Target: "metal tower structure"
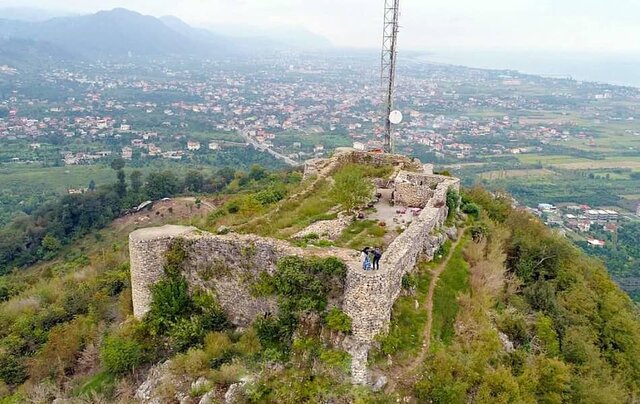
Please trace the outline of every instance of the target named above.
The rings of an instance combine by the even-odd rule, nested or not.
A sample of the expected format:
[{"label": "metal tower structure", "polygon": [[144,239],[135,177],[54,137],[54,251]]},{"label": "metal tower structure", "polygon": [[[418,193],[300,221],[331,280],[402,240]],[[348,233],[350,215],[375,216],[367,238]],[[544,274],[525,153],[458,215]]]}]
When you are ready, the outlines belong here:
[{"label": "metal tower structure", "polygon": [[397,41],[399,29],[399,0],[385,0],[384,13],[383,43],[382,48],[381,80],[384,97],[383,118],[385,122],[384,133],[384,148],[386,153],[392,153],[394,148],[392,136],[392,125],[390,117],[394,105],[395,87],[397,48]]}]

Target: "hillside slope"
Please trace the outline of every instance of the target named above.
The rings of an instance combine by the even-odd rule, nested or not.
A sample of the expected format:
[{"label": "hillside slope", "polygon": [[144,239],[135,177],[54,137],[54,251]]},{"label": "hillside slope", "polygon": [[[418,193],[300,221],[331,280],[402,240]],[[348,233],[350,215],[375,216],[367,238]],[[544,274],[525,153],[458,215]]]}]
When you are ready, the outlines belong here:
[{"label": "hillside slope", "polygon": [[[62,253],[60,258],[10,273],[0,279],[0,392],[6,402],[43,401],[64,398],[77,402],[95,401],[132,402],[152,392],[169,400],[179,396],[187,402],[198,402],[203,397],[219,401],[231,390],[239,402],[273,402],[294,403],[315,400],[337,402],[440,402],[444,403],[489,402],[633,402],[640,390],[640,323],[635,305],[612,281],[601,264],[589,258],[526,213],[512,209],[507,198],[494,197],[479,188],[462,192],[461,213],[449,219],[468,229],[457,244],[445,243],[432,262],[422,261],[402,280],[403,290],[395,304],[388,333],[379,336],[370,361],[377,385],[356,387],[350,385],[349,355],[338,347],[350,335],[352,319],[328,303],[344,285],[344,268],[335,260],[283,259],[271,275],[247,281],[256,296],[272,296],[280,310],[242,329],[235,328],[214,298],[186,284],[180,275],[185,261],[184,245],[174,244],[165,256],[167,279],[154,289],[151,310],[142,322],[133,320],[126,234],[140,226],[140,220],[118,221],[114,227],[88,234]],[[229,184],[208,213],[196,207],[196,202],[181,210],[157,207],[158,213],[145,213],[155,223],[189,223],[211,231],[265,231],[287,240],[300,229],[320,220],[333,219],[336,202],[330,181],[299,182],[299,173],[270,174],[253,172],[246,182]],[[350,224],[334,242],[307,235],[295,243],[316,247],[370,245],[381,240],[382,231],[368,222]],[[208,270],[213,278],[230,276],[222,265]],[[372,176],[389,175],[379,169]],[[183,216],[190,210],[196,213],[192,218]]]}]

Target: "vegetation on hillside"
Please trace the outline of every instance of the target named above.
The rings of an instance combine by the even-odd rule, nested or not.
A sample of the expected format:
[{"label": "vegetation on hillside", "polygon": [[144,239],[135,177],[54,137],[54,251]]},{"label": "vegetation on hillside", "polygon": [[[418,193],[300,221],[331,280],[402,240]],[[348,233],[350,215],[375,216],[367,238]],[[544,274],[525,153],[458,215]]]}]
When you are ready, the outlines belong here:
[{"label": "vegetation on hillside", "polygon": [[[602,264],[588,257],[528,214],[511,208],[508,198],[494,197],[478,188],[463,193],[463,203],[473,202],[480,207],[479,219],[471,224],[472,241],[460,252],[453,252],[448,266],[439,281],[434,299],[434,322],[431,349],[418,371],[408,376],[400,391],[414,396],[418,401],[447,403],[464,402],[630,402],[637,396],[640,385],[639,350],[636,343],[640,337],[640,324],[634,304],[611,280]],[[395,358],[416,348],[406,344],[393,354]],[[393,310],[404,310],[400,299]]]},{"label": "vegetation on hillside", "polygon": [[[373,368],[393,380],[383,393],[349,383],[350,356],[342,350],[342,341],[350,334],[353,320],[340,309],[347,268],[337,259],[282,258],[274,273],[251,280],[251,293],[276,299],[279,309],[241,330],[234,328],[213,295],[188,284],[182,276],[188,243],[178,239],[166,254],[165,279],[154,286],[151,310],[142,321],[133,320],[125,235],[102,240],[93,219],[40,222],[47,230],[66,223],[71,232],[67,239],[45,230],[37,247],[54,253],[45,261],[26,269],[13,271],[0,278],[0,393],[6,402],[49,401],[59,397],[88,401],[132,402],[134,390],[152,366],[170,359],[167,365],[168,379],[161,379],[158,391],[166,398],[175,397],[175,380],[188,380],[186,390],[193,399],[210,391],[217,400],[233,383],[244,383],[243,401],[250,402],[388,402],[410,396],[420,402],[632,402],[640,392],[640,324],[635,305],[611,280],[601,263],[590,258],[528,214],[511,208],[510,198],[474,188],[446,198],[467,214],[449,217],[451,223],[466,220],[467,231],[455,248],[448,242],[437,252],[433,262],[422,262],[403,279],[403,293],[395,304],[388,333],[379,337],[370,361]],[[205,185],[217,180],[227,193],[209,219],[210,227],[255,225],[256,231],[284,237],[320,218],[333,217],[327,212],[336,205],[330,180],[320,181],[306,197],[285,198],[310,184],[300,182],[299,173],[271,174],[256,166],[247,173],[220,172],[214,179],[202,178]],[[118,182],[112,187],[96,190],[94,194],[112,195],[114,203],[146,188],[139,177],[122,180],[121,167],[114,165]],[[350,226],[338,243],[355,246],[362,240],[381,236],[374,223],[362,222]],[[442,270],[435,285],[432,313],[427,312],[425,303],[437,268]],[[194,191],[202,184],[196,175],[175,189]],[[430,335],[424,334],[430,314],[432,318]],[[169,176],[161,176],[160,183],[173,184]],[[79,252],[81,243],[92,244],[92,248]],[[636,237],[632,229],[621,237]],[[195,386],[190,383],[201,378],[205,381]]]},{"label": "vegetation on hillside", "polygon": [[12,269],[55,257],[63,245],[68,244],[89,233],[107,226],[112,220],[129,211],[148,199],[154,200],[185,194],[195,194],[221,192],[227,190],[235,192],[241,189],[253,190],[257,182],[266,187],[263,192],[258,193],[254,196],[260,203],[269,204],[282,199],[287,192],[282,182],[297,182],[299,175],[293,175],[289,178],[287,172],[282,175],[288,179],[282,181],[280,176],[268,174],[264,168],[254,165],[248,173],[227,168],[220,169],[210,178],[197,171],[188,171],[183,179],[171,171],[152,172],[144,179],[141,171],[133,170],[127,179],[124,170],[124,159],[115,159],[111,165],[116,175],[116,182],[111,185],[90,189],[82,194],[67,195],[38,209],[30,215],[19,216],[6,226],[0,230],[0,273],[6,273]]}]

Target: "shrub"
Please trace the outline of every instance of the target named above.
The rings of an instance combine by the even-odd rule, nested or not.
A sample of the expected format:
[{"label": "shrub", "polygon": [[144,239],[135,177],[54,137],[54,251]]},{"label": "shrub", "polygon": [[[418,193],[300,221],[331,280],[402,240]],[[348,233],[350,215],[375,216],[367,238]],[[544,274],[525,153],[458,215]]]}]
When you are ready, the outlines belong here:
[{"label": "shrub", "polygon": [[176,323],[172,325],[168,333],[172,348],[177,351],[180,352],[184,351],[191,347],[200,345],[203,340],[205,331],[203,328],[199,318],[195,316],[191,318],[179,318]]},{"label": "shrub", "polygon": [[410,290],[417,286],[417,281],[415,277],[411,274],[409,273],[405,273],[407,274],[403,275],[402,282],[402,288],[405,290]]},{"label": "shrub", "polygon": [[208,358],[216,358],[222,356],[224,352],[230,349],[232,345],[232,343],[228,335],[224,333],[218,332],[210,332],[205,336],[204,349],[207,354]]},{"label": "shrub", "polygon": [[334,307],[326,314],[325,321],[329,329],[346,333],[351,332],[352,326],[352,319],[345,313],[339,309]]},{"label": "shrub", "polygon": [[196,348],[192,348],[185,353],[176,355],[171,362],[171,372],[175,375],[180,376],[185,375],[195,378],[206,375],[210,369],[209,362],[209,356],[205,351]]},{"label": "shrub", "polygon": [[448,208],[448,219],[451,220],[455,215],[459,206],[460,197],[458,192],[454,188],[449,188],[446,195],[446,204]]},{"label": "shrub", "polygon": [[320,360],[332,367],[336,367],[346,372],[350,370],[349,369],[351,364],[351,356],[346,352],[339,350],[330,349],[324,350],[320,353]]},{"label": "shrub", "polygon": [[27,378],[27,370],[20,358],[14,355],[8,353],[0,354],[0,377],[7,385],[18,385],[23,383]]},{"label": "shrub", "polygon": [[473,203],[468,203],[464,205],[463,204],[462,211],[466,214],[467,214],[477,220],[479,218],[480,212],[480,208],[477,204]]},{"label": "shrub", "polygon": [[188,287],[186,280],[183,277],[178,279],[164,279],[155,284],[152,288],[152,301],[146,319],[153,333],[158,334],[165,334],[180,317],[191,313],[192,303],[187,291]]},{"label": "shrub", "polygon": [[550,357],[558,357],[560,354],[560,347],[558,339],[557,333],[553,326],[553,321],[548,317],[542,315],[537,319],[536,326],[536,334],[542,343],[546,351],[546,354]]},{"label": "shrub", "polygon": [[242,335],[236,345],[237,349],[244,355],[254,355],[260,352],[261,348],[260,341],[256,332],[254,328],[250,328]]},{"label": "shrub", "polygon": [[135,340],[115,335],[112,335],[105,338],[100,351],[100,357],[105,370],[114,375],[123,375],[131,371],[137,366],[143,363],[145,358],[143,346]]},{"label": "shrub", "polygon": [[498,320],[498,326],[499,330],[506,334],[513,343],[517,346],[521,346],[529,342],[530,339],[528,330],[528,326],[524,315],[514,310],[506,310]]}]

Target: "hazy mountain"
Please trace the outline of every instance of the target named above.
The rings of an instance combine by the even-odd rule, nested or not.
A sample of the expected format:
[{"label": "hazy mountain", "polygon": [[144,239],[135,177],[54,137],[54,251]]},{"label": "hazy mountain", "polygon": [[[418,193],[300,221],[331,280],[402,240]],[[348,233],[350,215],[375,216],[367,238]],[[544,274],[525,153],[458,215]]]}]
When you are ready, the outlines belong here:
[{"label": "hazy mountain", "polygon": [[64,17],[73,15],[73,14],[65,11],[42,9],[38,8],[20,7],[7,7],[5,8],[0,8],[0,19],[8,19],[13,20],[34,22],[43,21],[58,17]]},{"label": "hazy mountain", "polygon": [[223,34],[208,29],[193,27],[178,18],[174,16],[164,16],[159,19],[170,28],[193,41],[201,47],[210,46],[211,43],[216,43],[219,50],[225,51],[228,53],[240,53],[253,52],[268,49],[278,49],[282,47],[282,44],[273,40],[267,38],[256,36],[244,36],[234,35],[233,33]]},{"label": "hazy mountain", "polygon": [[215,56],[241,54],[290,48],[305,49],[325,48],[332,45],[326,39],[303,29],[291,28],[272,30],[268,32],[250,28],[221,28],[215,32],[201,28],[196,28],[173,16],[157,18],[120,8],[88,15],[52,18],[44,21],[32,20],[0,19],[0,38],[9,39],[24,39],[47,42],[72,54],[92,57],[97,56],[125,56],[129,54],[147,56],[188,55]]},{"label": "hazy mountain", "polygon": [[170,24],[154,17],[123,9],[116,9],[109,11],[101,11],[95,14],[80,16],[56,18],[39,22],[31,22],[11,20],[0,20],[0,36],[49,42],[74,54],[89,55],[105,55],[122,56],[131,53],[137,55],[162,55],[215,54],[226,53],[224,47],[214,34],[208,37],[203,34],[197,39],[194,33],[199,30],[191,29],[195,32],[188,32],[189,26],[179,24],[177,19]]},{"label": "hazy mountain", "polygon": [[0,64],[7,64],[16,68],[30,67],[36,65],[41,66],[46,63],[63,60],[69,60],[75,57],[67,51],[49,43],[27,39],[0,39]]}]

